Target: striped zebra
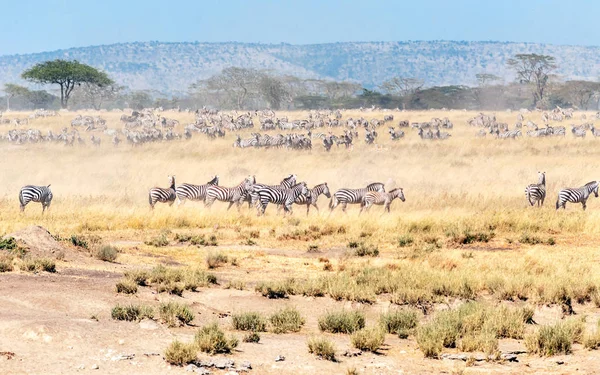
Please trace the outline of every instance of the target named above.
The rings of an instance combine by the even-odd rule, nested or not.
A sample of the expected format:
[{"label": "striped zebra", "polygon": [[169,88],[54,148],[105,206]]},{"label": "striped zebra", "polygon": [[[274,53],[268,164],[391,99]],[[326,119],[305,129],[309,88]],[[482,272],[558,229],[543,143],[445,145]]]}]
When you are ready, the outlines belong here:
[{"label": "striped zebra", "polygon": [[259,139],[258,135],[254,134],[251,138],[246,139],[242,139],[238,134],[235,143],[234,141],[233,147],[245,148],[252,147],[257,147],[259,144]]},{"label": "striped zebra", "polygon": [[496,130],[496,134],[497,138],[502,139],[515,139],[522,136],[522,134],[521,130],[517,129],[512,129],[514,130],[510,130],[503,132],[499,132],[499,130]]},{"label": "striped zebra", "polygon": [[25,207],[28,203],[32,201],[41,203],[43,208],[42,214],[44,213],[47,207],[49,209],[51,202],[53,198],[53,195],[50,189],[50,184],[46,186],[39,186],[29,185],[22,187],[19,193],[20,208],[21,212],[24,212]]},{"label": "striped zebra", "polygon": [[254,184],[254,189],[247,194],[244,198],[244,201],[248,202],[249,209],[253,205],[257,205],[259,201],[258,193],[253,190],[255,190],[261,187],[285,188],[290,188],[296,184],[296,180],[297,176],[294,174],[290,174],[281,181],[279,185]]},{"label": "striped zebra", "polygon": [[340,189],[334,193],[329,203],[330,215],[336,207],[341,204],[343,212],[346,212],[347,204],[361,204],[362,200],[366,193],[370,191],[385,192],[384,184],[378,182],[370,184],[365,188],[355,189],[344,188]]},{"label": "striped zebra", "polygon": [[586,134],[586,129],[584,125],[577,126],[573,125],[571,125],[571,131],[574,137],[576,137],[585,138]]},{"label": "striped zebra", "polygon": [[210,208],[216,199],[223,202],[229,202],[228,211],[234,203],[237,205],[238,211],[249,190],[256,181],[254,176],[247,176],[241,183],[234,187],[226,187],[215,185],[209,185],[206,191],[206,196],[204,201],[205,207]]},{"label": "striped zebra", "polygon": [[566,188],[561,190],[558,195],[558,199],[556,203],[556,211],[562,206],[563,209],[566,209],[566,202],[577,203],[581,203],[584,211],[586,208],[586,202],[590,194],[594,191],[595,197],[598,197],[598,188],[599,184],[598,181],[592,181],[579,188]]},{"label": "striped zebra", "polygon": [[219,185],[219,176],[213,176],[215,177],[203,185],[197,185],[186,183],[181,184],[176,187],[176,193],[178,202],[178,206],[187,200],[196,201],[204,201],[206,195],[206,191],[209,185]]},{"label": "striped zebra", "polygon": [[292,214],[292,205],[300,195],[306,195],[310,198],[310,193],[305,182],[300,182],[289,188],[262,186],[253,186],[252,188],[253,192],[258,193],[259,201],[257,204],[258,216],[264,215],[268,203],[282,205],[284,209],[284,214],[288,213]]},{"label": "striped zebra", "polygon": [[149,192],[149,203],[152,210],[157,202],[168,203],[171,207],[175,201],[176,195],[175,176],[169,176],[169,188],[165,188],[155,187],[151,188]]},{"label": "striped zebra", "polygon": [[384,205],[384,211],[390,212],[390,206],[394,199],[398,198],[404,202],[405,198],[402,188],[397,188],[388,192],[368,191],[364,196],[361,203],[361,209],[359,215],[364,211],[362,210],[368,211],[372,205]]},{"label": "striped zebra", "polygon": [[307,215],[309,214],[310,206],[313,206],[319,211],[317,204],[318,197],[322,194],[326,196],[327,198],[331,198],[331,196],[327,183],[323,183],[318,185],[309,190],[309,196],[303,194],[297,197],[294,203],[300,205],[306,205],[307,209]]},{"label": "striped zebra", "polygon": [[526,187],[525,191],[526,197],[530,205],[534,206],[537,201],[538,207],[543,205],[546,195],[546,179],[545,172],[538,172],[539,178],[537,184],[531,184]]}]

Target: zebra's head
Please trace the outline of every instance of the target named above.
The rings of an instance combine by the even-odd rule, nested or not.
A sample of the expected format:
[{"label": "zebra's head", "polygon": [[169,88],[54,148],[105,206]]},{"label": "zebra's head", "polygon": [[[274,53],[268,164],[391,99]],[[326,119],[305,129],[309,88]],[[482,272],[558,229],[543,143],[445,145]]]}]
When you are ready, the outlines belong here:
[{"label": "zebra's head", "polygon": [[593,192],[596,198],[599,196],[598,189],[599,191],[599,182],[597,181],[593,181],[586,184],[586,185],[591,192]]},{"label": "zebra's head", "polygon": [[546,172],[539,172],[538,170],[538,177],[539,175],[538,184],[544,184],[545,186],[546,179],[545,174],[546,176]]},{"label": "zebra's head", "polygon": [[329,189],[327,183],[324,183],[323,186],[323,193],[327,198],[331,198],[330,190]]},{"label": "zebra's head", "polygon": [[206,184],[209,185],[218,185],[219,183],[219,177],[220,176],[216,175]]},{"label": "zebra's head", "polygon": [[403,192],[403,188],[397,188],[392,190],[388,193],[390,193],[392,197],[392,199],[399,198],[400,200],[404,202],[405,201],[405,197]]},{"label": "zebra's head", "polygon": [[307,196],[305,197],[310,198],[310,191],[307,187],[306,183],[304,182],[303,182],[299,184],[301,184],[301,194]]},{"label": "zebra's head", "polygon": [[297,176],[294,174],[290,174],[282,180],[280,184],[286,186],[291,186],[295,185]]},{"label": "zebra's head", "polygon": [[171,175],[167,177],[170,179],[169,180],[169,184],[171,188],[174,188],[175,186],[175,175]]}]

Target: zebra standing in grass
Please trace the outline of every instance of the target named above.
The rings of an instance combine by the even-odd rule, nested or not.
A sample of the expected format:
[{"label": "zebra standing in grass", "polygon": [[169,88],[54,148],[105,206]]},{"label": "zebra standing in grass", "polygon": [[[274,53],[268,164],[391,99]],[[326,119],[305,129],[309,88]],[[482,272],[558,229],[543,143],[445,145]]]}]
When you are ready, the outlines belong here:
[{"label": "zebra standing in grass", "polygon": [[206,194],[207,188],[211,185],[219,185],[219,176],[215,176],[210,181],[203,185],[197,185],[186,183],[177,186],[176,190],[177,200],[179,205],[183,203],[187,200],[196,201],[204,201]]},{"label": "zebra standing in grass", "polygon": [[169,176],[169,188],[165,188],[155,187],[151,188],[149,192],[149,203],[152,210],[157,202],[168,203],[171,207],[175,201],[176,195],[175,176]]},{"label": "zebra standing in grass", "polygon": [[248,191],[256,181],[255,176],[249,176],[242,181],[241,183],[234,187],[226,187],[215,185],[209,185],[206,191],[206,196],[204,201],[205,207],[211,207],[215,200],[218,200],[224,202],[229,202],[228,211],[235,202],[239,211],[240,205],[247,195]]},{"label": "zebra standing in grass", "polygon": [[590,194],[594,191],[595,197],[598,197],[598,188],[599,184],[598,181],[592,181],[579,188],[566,188],[561,190],[558,195],[558,199],[556,203],[556,211],[562,206],[563,209],[566,209],[566,202],[577,203],[581,203],[584,211],[586,208],[586,202]]},{"label": "zebra standing in grass", "polygon": [[249,208],[253,205],[257,205],[259,201],[259,197],[256,191],[259,188],[263,187],[284,188],[290,188],[296,184],[296,180],[297,176],[294,174],[290,174],[281,181],[279,185],[254,184],[254,188],[253,191],[248,192],[248,194],[244,197],[244,201],[247,201]]},{"label": "zebra standing in grass", "polygon": [[372,205],[384,205],[384,211],[390,212],[390,206],[394,199],[399,198],[404,203],[405,199],[402,188],[397,188],[388,192],[384,192],[370,191],[366,193],[362,200],[361,205],[361,209],[359,215],[363,210],[368,211]]},{"label": "zebra standing in grass", "polygon": [[537,201],[538,206],[543,206],[544,201],[546,196],[546,181],[545,172],[538,172],[539,178],[537,184],[531,184],[526,187],[525,192],[528,201],[531,206],[534,206]]},{"label": "zebra standing in grass", "polygon": [[42,214],[49,207],[53,198],[53,195],[50,189],[50,185],[44,186],[40,186],[28,185],[23,187],[22,187],[19,193],[20,208],[21,212],[24,212],[25,207],[28,203],[32,201],[41,203],[43,208]]},{"label": "zebra standing in grass", "polygon": [[323,183],[318,185],[309,190],[309,195],[305,195],[303,194],[297,197],[294,203],[300,205],[306,205],[307,209],[307,215],[309,214],[310,206],[313,206],[319,211],[317,204],[318,197],[322,194],[326,196],[327,198],[331,198],[331,196],[327,183]]},{"label": "zebra standing in grass", "polygon": [[280,205],[283,205],[284,213],[292,213],[292,205],[300,195],[305,195],[310,198],[310,193],[304,181],[289,188],[262,186],[253,186],[251,190],[258,195],[259,201],[257,204],[258,216],[264,215],[268,203],[272,203]]},{"label": "zebra standing in grass", "polygon": [[330,201],[329,206],[330,210],[330,214],[341,203],[343,213],[346,212],[347,204],[361,204],[364,197],[366,193],[370,191],[385,192],[384,184],[378,182],[370,184],[365,188],[356,189],[342,188],[335,192]]}]

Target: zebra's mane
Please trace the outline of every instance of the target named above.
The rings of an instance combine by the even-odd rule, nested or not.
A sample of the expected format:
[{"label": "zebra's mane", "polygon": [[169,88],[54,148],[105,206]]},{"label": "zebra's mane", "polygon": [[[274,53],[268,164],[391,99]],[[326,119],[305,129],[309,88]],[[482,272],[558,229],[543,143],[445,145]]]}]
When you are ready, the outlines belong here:
[{"label": "zebra's mane", "polygon": [[396,191],[404,189],[402,188],[395,188],[391,190],[387,193],[391,193],[390,194],[395,192]]},{"label": "zebra's mane", "polygon": [[207,185],[218,185],[219,181],[219,179],[218,175],[215,175],[213,179],[211,179],[208,183],[207,181]]},{"label": "zebra's mane", "polygon": [[374,182],[376,183],[372,183],[368,185],[367,184],[367,188],[378,186],[384,186],[384,184],[379,182]]},{"label": "zebra's mane", "polygon": [[598,181],[592,181],[587,183],[583,186],[586,187],[590,187],[594,185],[597,185],[598,183]]}]

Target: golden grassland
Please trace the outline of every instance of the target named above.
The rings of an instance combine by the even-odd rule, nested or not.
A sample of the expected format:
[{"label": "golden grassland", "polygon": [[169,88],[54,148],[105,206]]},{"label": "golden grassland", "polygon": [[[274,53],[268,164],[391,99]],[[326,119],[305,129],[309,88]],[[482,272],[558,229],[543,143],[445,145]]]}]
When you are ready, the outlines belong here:
[{"label": "golden grassland", "polygon": [[[549,302],[548,290],[553,285],[594,289],[600,281],[596,249],[600,241],[600,202],[591,196],[586,213],[577,205],[568,205],[566,211],[555,212],[554,205],[559,188],[580,185],[600,178],[596,162],[600,153],[600,142],[592,138],[573,139],[568,131],[566,138],[505,140],[475,138],[476,130],[465,123],[477,113],[458,111],[431,111],[423,112],[392,112],[396,120],[427,121],[434,117],[449,117],[455,126],[449,141],[422,141],[413,129],[406,129],[406,138],[392,143],[387,132],[387,125],[380,128],[377,145],[366,145],[362,137],[351,150],[334,147],[328,154],[316,140],[312,151],[249,149],[233,149],[234,134],[212,141],[197,133],[193,139],[144,145],[133,149],[124,142],[115,149],[107,136],[100,148],[44,144],[15,146],[5,143],[0,146],[3,173],[0,177],[0,232],[9,233],[31,224],[40,225],[65,238],[71,235],[98,236],[102,241],[122,244],[121,259],[136,263],[157,263],[165,256],[188,265],[202,262],[210,248],[178,245],[157,247],[141,243],[163,233],[173,243],[175,233],[215,235],[219,249],[245,260],[238,266],[264,270],[269,277],[316,277],[330,273],[301,256],[311,244],[330,255],[335,265],[379,266],[408,267],[436,279],[464,280],[476,293],[525,294],[527,298]],[[310,186],[327,181],[332,192],[341,187],[360,187],[374,181],[386,182],[386,188],[403,187],[407,202],[394,201],[391,214],[381,215],[382,207],[373,207],[369,213],[358,216],[358,206],[350,206],[347,216],[338,208],[330,217],[324,196],[319,200],[320,211],[306,216],[304,207],[296,206],[293,217],[281,217],[269,206],[266,217],[257,217],[254,208],[226,211],[222,202],[207,211],[201,203],[189,202],[181,207],[160,205],[152,212],[147,203],[148,188],[167,185],[167,175],[176,174],[178,182],[204,183],[218,174],[222,185],[233,186],[252,173],[259,182],[276,183],[291,172]],[[54,199],[49,213],[43,216],[38,204],[30,204],[23,215],[19,212],[17,194],[24,184],[52,184]],[[544,208],[529,208],[524,197],[524,186],[537,180],[537,171],[547,171],[548,194]],[[62,113],[60,117],[33,120],[29,127],[56,131],[68,125],[75,113]],[[348,247],[350,241],[376,247],[381,252],[377,258],[356,258]],[[384,118],[385,112],[345,111],[344,117]],[[193,114],[168,112],[162,115],[180,120],[182,126],[193,121]],[[102,113],[111,128],[121,128],[118,113]],[[517,113],[497,113],[498,120],[514,124]],[[284,112],[290,119],[305,118],[308,113]],[[541,124],[540,113],[533,112],[525,117]],[[489,237],[484,241],[463,238],[482,234]],[[242,137],[259,128],[255,119],[255,130],[241,130]],[[12,113],[7,116],[24,117],[28,114]],[[580,123],[579,118],[559,124]],[[81,131],[86,139],[91,134]]]}]

